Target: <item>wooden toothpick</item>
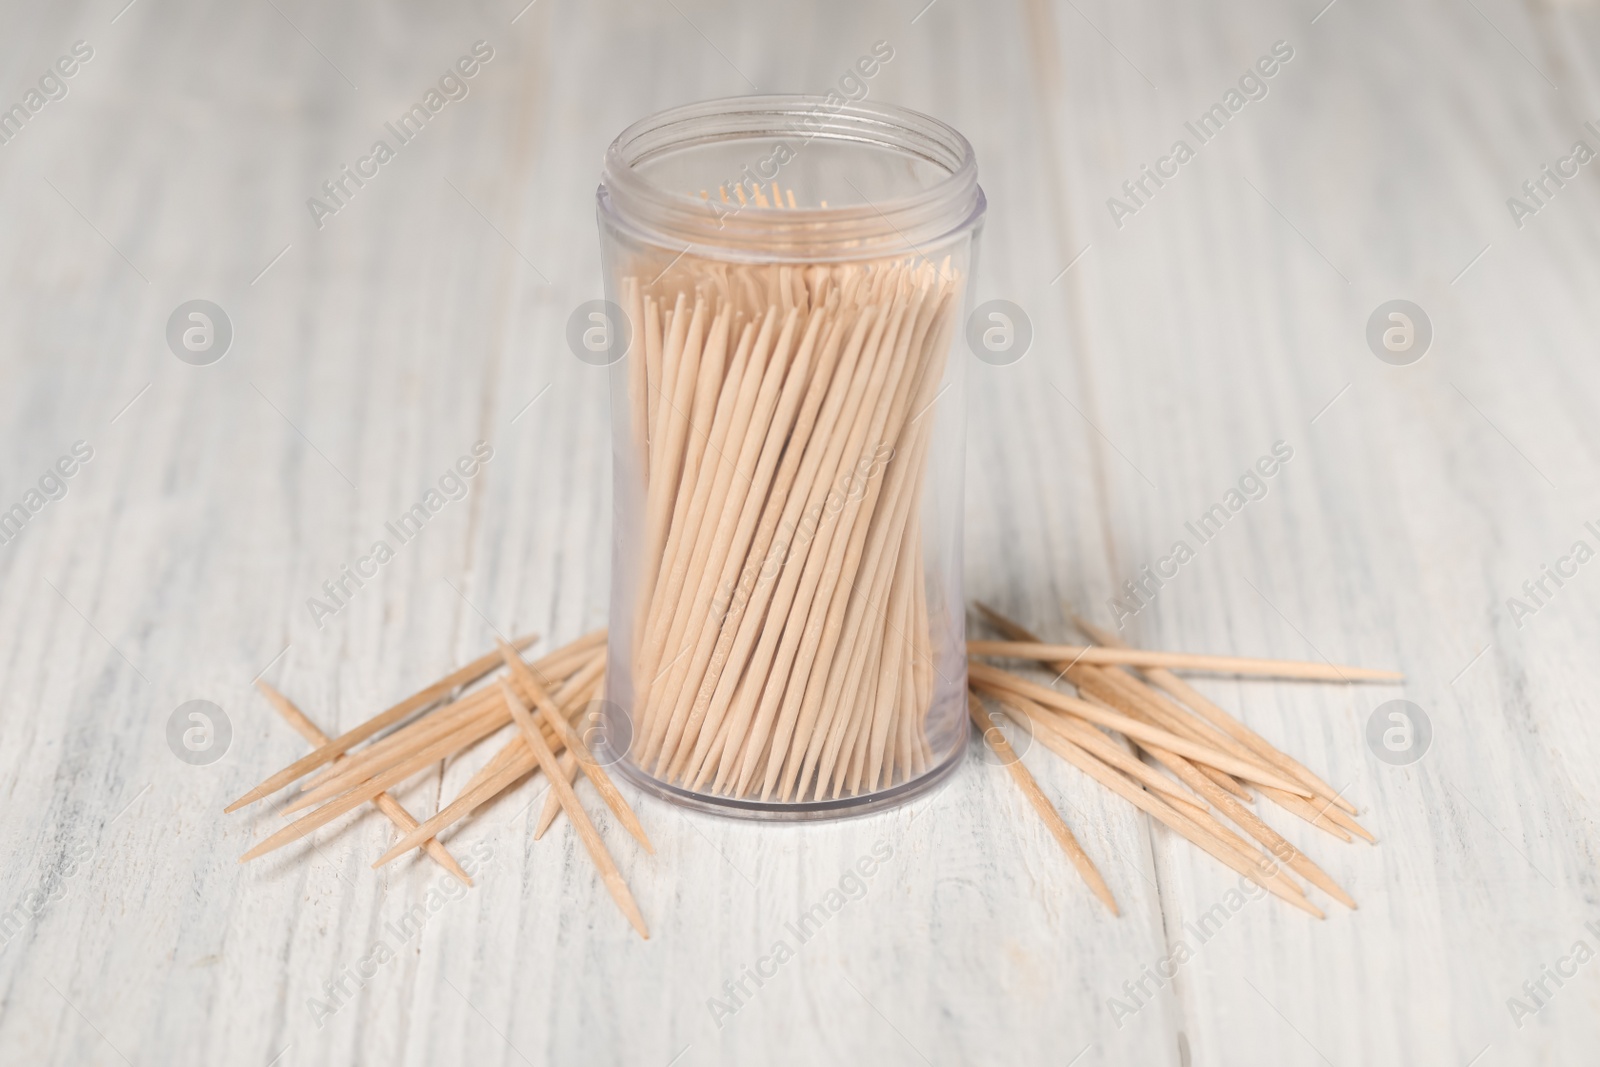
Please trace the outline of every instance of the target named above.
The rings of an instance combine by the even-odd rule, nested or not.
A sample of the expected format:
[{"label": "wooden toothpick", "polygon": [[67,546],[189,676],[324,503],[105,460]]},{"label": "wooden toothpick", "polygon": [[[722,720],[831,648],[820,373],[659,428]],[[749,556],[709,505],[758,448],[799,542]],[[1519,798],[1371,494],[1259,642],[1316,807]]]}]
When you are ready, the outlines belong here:
[{"label": "wooden toothpick", "polygon": [[649,935],[643,918],[631,893],[593,825],[579,803],[571,785],[561,773],[557,761],[520,696],[503,676],[500,683],[513,716],[553,788],[559,792],[565,809],[615,901],[642,938],[648,939]]},{"label": "wooden toothpick", "polygon": [[1397,683],[1405,681],[1401,672],[1310,662],[1227,656],[1009,641],[968,641],[969,655],[1042,661],[1072,661],[1095,665],[1131,666],[1319,681]]},{"label": "wooden toothpick", "polygon": [[971,719],[1041,818],[1093,893],[1116,915],[1121,914],[1114,897],[1097,868],[1021,761],[976,695],[968,693],[968,706]]},{"label": "wooden toothpick", "polygon": [[[540,840],[558,816],[561,810],[560,794],[552,788],[547,791],[545,802],[533,832],[533,840]],[[578,762],[569,750],[561,754],[558,761],[562,773],[569,783],[575,782],[578,771]]]}]

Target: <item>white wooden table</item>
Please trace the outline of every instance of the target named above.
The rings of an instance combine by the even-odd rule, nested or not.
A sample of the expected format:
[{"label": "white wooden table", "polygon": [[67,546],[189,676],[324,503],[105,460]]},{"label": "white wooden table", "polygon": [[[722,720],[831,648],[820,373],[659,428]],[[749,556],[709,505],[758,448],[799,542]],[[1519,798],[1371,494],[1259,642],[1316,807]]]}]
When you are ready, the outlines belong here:
[{"label": "white wooden table", "polygon": [[[0,552],[0,1061],[10,1064],[1141,1064],[1569,1064],[1593,1062],[1600,1031],[1600,962],[1572,956],[1577,941],[1600,952],[1599,562],[1586,563],[1527,616],[1507,604],[1600,521],[1600,364],[1595,360],[1600,200],[1591,163],[1518,224],[1505,201],[1600,127],[1600,11],[1590,2],[1116,4],[1108,0],[790,4],[487,2],[464,6],[98,0],[8,7],[0,33],[0,106],[19,102],[78,40],[93,52],[0,150],[0,507],[11,508],[80,440],[93,454]],[[642,943],[616,912],[566,821],[534,844],[526,807],[541,785],[508,795],[447,838],[480,863],[476,889],[450,897],[426,860],[368,869],[393,832],[374,811],[247,867],[234,859],[278,822],[266,807],[224,818],[223,803],[306,749],[250,687],[264,674],[334,734],[487,647],[497,629],[569,638],[606,621],[610,486],[605,372],[574,360],[562,340],[568,312],[600,287],[591,203],[602,148],[629,120],[669,104],[750,91],[824,91],[879,39],[895,50],[869,93],[946,117],[974,140],[990,205],[979,292],[1024,306],[1036,337],[1021,363],[971,366],[967,547],[968,591],[1065,640],[1065,603],[1109,622],[1108,600],[1281,440],[1294,457],[1127,625],[1143,645],[1398,666],[1405,690],[1225,682],[1204,689],[1354,798],[1379,845],[1343,845],[1271,808],[1265,814],[1362,902],[1319,923],[1276,902],[1254,902],[1195,932],[1238,879],[1039,750],[1025,758],[1099,863],[1125,911],[1115,920],[1092,898],[1003,771],[974,755],[945,788],[904,810],[834,825],[778,828],[693,816],[638,797],[654,858],[599,819],[653,928]],[[478,439],[495,453],[472,487],[319,629],[304,604]],[[479,39],[494,50],[468,88],[318,228],[306,204]],[[1415,764],[1382,763],[1364,739],[1372,710],[1401,695],[1426,709],[1433,744]],[[221,305],[235,334],[222,361],[193,367],[168,350],[167,317],[195,297]],[[1414,366],[1381,363],[1364,338],[1369,314],[1396,297],[1424,308],[1434,340]],[[195,698],[221,705],[233,732],[223,759],[189,766],[168,749],[168,716]],[[1294,54],[1209,143],[1185,130],[1281,40]],[[892,857],[803,945],[786,928],[876,847]],[[1106,206],[1183,137],[1197,151],[1130,215]],[[465,759],[414,780],[399,797],[428,814],[476,769]],[[782,938],[796,952],[728,1015],[712,1005]],[[1129,988],[1184,943],[1193,954],[1129,1016]]]}]

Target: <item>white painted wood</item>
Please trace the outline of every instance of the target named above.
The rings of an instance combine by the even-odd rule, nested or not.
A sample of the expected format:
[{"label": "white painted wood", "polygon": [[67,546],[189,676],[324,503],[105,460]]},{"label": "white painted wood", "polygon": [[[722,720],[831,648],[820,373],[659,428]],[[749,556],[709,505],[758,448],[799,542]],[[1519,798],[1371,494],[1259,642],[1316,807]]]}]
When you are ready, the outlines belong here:
[{"label": "white painted wood", "polygon": [[[1584,1062],[1597,1037],[1600,963],[1587,963],[1518,1029],[1506,1001],[1594,932],[1599,735],[1590,712],[1600,570],[1588,565],[1519,629],[1505,603],[1599,519],[1592,326],[1598,196],[1587,173],[1517,230],[1504,200],[1600,121],[1594,5],[1314,5],[922,4],[516,4],[467,10],[287,3],[227,8],[142,1],[15,9],[0,40],[0,103],[10,104],[80,38],[95,55],[0,154],[0,506],[9,506],[79,439],[95,456],[0,554],[0,910],[39,907],[0,946],[0,1061],[71,1064],[636,1063],[1482,1064]],[[638,797],[654,858],[592,808],[651,924],[649,943],[631,934],[563,820],[542,843],[528,840],[533,786],[505,796],[448,839],[483,864],[479,884],[404,940],[390,930],[440,879],[415,859],[370,871],[392,830],[371,811],[245,868],[233,859],[277,823],[266,808],[224,818],[221,806],[305,747],[249,689],[263,670],[331,734],[519,629],[566,639],[604,622],[609,548],[609,452],[604,373],[573,360],[561,339],[569,309],[599,292],[591,198],[604,144],[639,114],[708,95],[825,88],[879,38],[896,49],[870,92],[945,116],[973,137],[990,201],[979,293],[1023,304],[1037,333],[1022,363],[972,367],[967,568],[970,593],[1065,639],[1064,601],[1109,622],[1106,600],[1281,438],[1295,449],[1281,473],[1128,624],[1143,644],[1399,666],[1436,729],[1432,750],[1405,769],[1378,762],[1363,740],[1367,716],[1400,690],[1213,682],[1203,688],[1350,794],[1381,843],[1346,846],[1269,808],[1263,813],[1362,902],[1320,924],[1272,901],[1241,908],[1133,1017],[1117,1020],[1110,1000],[1178,947],[1236,879],[1036,748],[1025,759],[1102,868],[1125,913],[1106,915],[1002,772],[974,755],[946,788],[905,810],[835,825],[774,829],[693,816]],[[470,89],[318,231],[304,203],[479,38],[496,50]],[[483,474],[320,630],[303,603],[480,438],[496,449]],[[1296,54],[1229,126],[1119,230],[1104,203],[1281,38]],[[1363,341],[1367,315],[1392,297],[1415,299],[1432,316],[1434,349],[1406,369],[1379,364]],[[213,367],[180,364],[162,336],[173,307],[196,296],[222,304],[236,328],[232,351]],[[235,734],[221,762],[192,768],[167,751],[167,716],[196,697],[224,706]],[[786,928],[877,845],[893,855],[804,945]],[[719,1027],[707,1004],[782,938],[797,955]],[[399,951],[322,1024],[307,1005],[382,939]],[[456,792],[487,754],[473,753],[398,791],[422,815]]]}]

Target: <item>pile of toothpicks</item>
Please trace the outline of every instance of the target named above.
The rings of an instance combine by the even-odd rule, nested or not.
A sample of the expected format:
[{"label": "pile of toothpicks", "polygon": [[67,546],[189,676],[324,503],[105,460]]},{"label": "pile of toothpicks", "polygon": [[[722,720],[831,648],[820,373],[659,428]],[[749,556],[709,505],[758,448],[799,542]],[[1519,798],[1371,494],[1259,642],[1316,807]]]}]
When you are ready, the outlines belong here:
[{"label": "pile of toothpicks", "polygon": [[[1395,672],[1327,664],[1135,650],[1080,618],[1073,621],[1095,644],[1078,646],[1044,644],[1024,627],[981,604],[978,612],[1009,640],[968,642],[969,714],[1092,890],[1115,915],[1120,911],[1103,877],[1038,786],[982,701],[987,696],[1004,714],[1049,750],[1235,871],[1297,908],[1323,918],[1291,871],[1353,910],[1357,903],[1322,869],[1251,810],[1250,786],[1281,807],[1347,843],[1356,835],[1372,843],[1376,839],[1354,819],[1356,808],[1320,777],[1275,747],[1173,673],[1178,670],[1336,682],[1396,683],[1404,679]],[[1045,666],[1078,689],[1077,697],[982,662],[983,657],[1028,660]],[[1242,837],[1213,813],[1212,806],[1245,833]]]},{"label": "pile of toothpicks", "polygon": [[[262,681],[257,686],[298,732],[316,747],[311,753],[273,775],[224,809],[233,812],[315,772],[280,815],[320,806],[268,837],[241,856],[241,863],[295,842],[342,815],[370,802],[395,824],[402,837],[372,865],[379,868],[418,847],[468,885],[472,879],[436,838],[439,833],[538,770],[543,772],[552,787],[534,837],[539,838],[561,811],[572,821],[614,900],[641,937],[649,938],[646,923],[613,858],[573,792],[573,779],[580,768],[621,824],[653,855],[653,847],[636,816],[572,723],[600,693],[604,682],[606,630],[594,631],[530,664],[519,653],[537,638],[498,642],[498,647],[330,741],[291,701]],[[515,727],[510,737],[447,807],[420,824],[388,792],[407,779],[507,728]]]},{"label": "pile of toothpicks", "polygon": [[[1353,818],[1357,810],[1326,782],[1185,683],[1174,670],[1340,682],[1399,682],[1395,672],[1325,664],[1136,650],[1083,620],[1074,620],[1094,643],[1082,646],[1044,644],[1014,621],[980,604],[977,609],[1007,640],[968,642],[969,711],[971,718],[1093,891],[1115,915],[1120,910],[1104,879],[1013,749],[983,701],[989,699],[1044,747],[1226,865],[1295,907],[1323,918],[1291,871],[1349,908],[1356,903],[1327,873],[1254,813],[1250,789],[1341,840],[1376,839]],[[378,868],[418,848],[468,885],[472,880],[437,836],[501,794],[543,771],[551,787],[533,837],[538,840],[562,811],[571,820],[616,904],[642,937],[649,935],[639,907],[573,787],[580,770],[618,821],[649,854],[655,852],[639,821],[576,727],[604,689],[607,633],[602,628],[528,663],[521,653],[536,637],[506,642],[330,741],[292,701],[263,681],[257,686],[294,729],[315,747],[308,755],[269,777],[225,809],[230,813],[306,778],[280,815],[313,810],[268,836],[241,857],[241,863],[294,843],[351,811],[370,803],[395,825],[401,837],[372,865]],[[423,822],[408,813],[389,791],[497,734],[504,742],[448,805]],[[986,663],[985,659],[1025,660],[1046,666],[1077,689],[1077,696]]]}]

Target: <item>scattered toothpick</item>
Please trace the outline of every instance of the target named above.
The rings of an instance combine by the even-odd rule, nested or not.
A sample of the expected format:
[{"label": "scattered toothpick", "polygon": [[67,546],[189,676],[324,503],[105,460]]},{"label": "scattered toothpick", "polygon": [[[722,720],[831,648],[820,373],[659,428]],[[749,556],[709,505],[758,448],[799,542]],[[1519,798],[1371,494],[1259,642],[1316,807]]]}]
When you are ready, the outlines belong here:
[{"label": "scattered toothpick", "polygon": [[1046,825],[1090,888],[1115,916],[1120,912],[1114,897],[1097,868],[1082,848],[1055,808],[1045,796],[1012,747],[975,694],[969,694],[969,714],[986,743],[990,746]]},{"label": "scattered toothpick", "polygon": [[507,680],[502,677],[500,684],[513,716],[540,765],[556,791],[569,818],[577,829],[584,844],[611,894],[629,921],[643,938],[648,939],[649,934],[638,906],[598,833],[579,803],[571,785],[560,771],[554,755],[526,706]]},{"label": "scattered toothpick", "polygon": [[[1355,908],[1357,902],[1320,867],[1249,808],[1249,783],[1282,807],[1347,842],[1353,833],[1374,840],[1352,817],[1356,809],[1323,780],[1235,719],[1172,672],[1177,669],[1336,681],[1393,681],[1399,674],[1362,668],[1231,657],[1201,656],[1133,649],[1110,633],[1074,616],[1074,623],[1097,643],[1091,647],[1047,644],[1019,624],[983,604],[975,606],[1008,640],[968,642],[969,655],[1036,660],[1079,689],[1079,699],[980,662],[969,660],[969,685],[996,698],[1008,716],[1032,726],[1035,738],[1047,748],[1276,895],[1320,918],[1322,913],[1305,900],[1305,889],[1286,875],[1291,870],[1345,906]],[[1114,730],[1194,792],[1188,794],[1113,743],[1095,727]],[[1224,826],[1222,816],[1240,828],[1245,837]]]},{"label": "scattered toothpick", "polygon": [[[372,802],[401,830],[401,838],[372,866],[381,866],[419,847],[469,885],[472,881],[436,836],[533,772],[540,771],[560,783],[552,786],[622,911],[641,936],[649,937],[643,917],[592,823],[577,805],[575,792],[554,758],[559,751],[583,770],[621,822],[650,853],[654,851],[636,816],[568,720],[600,689],[604,667],[606,630],[592,632],[530,664],[517,650],[534,638],[498,643],[496,648],[330,742],[291,701],[263,681],[259,688],[293,727],[318,748],[265,781],[230,807],[234,808],[316,772],[285,812],[320,805],[300,819],[274,832],[241,856],[241,863],[295,842],[365,803]],[[517,733],[473,776],[459,795],[432,817],[419,823],[389,794],[392,788],[511,725]],[[504,671],[495,682],[442,705],[438,702],[463,686],[472,684],[499,667]],[[536,721],[514,682],[539,709]],[[401,727],[400,723],[419,711],[423,714]]]},{"label": "scattered toothpick", "polygon": [[1121,666],[1149,667],[1215,673],[1336,682],[1401,683],[1404,675],[1394,671],[1322,663],[1230,656],[1168,652],[1123,648],[1063,645],[1013,641],[968,641],[969,655]]}]

